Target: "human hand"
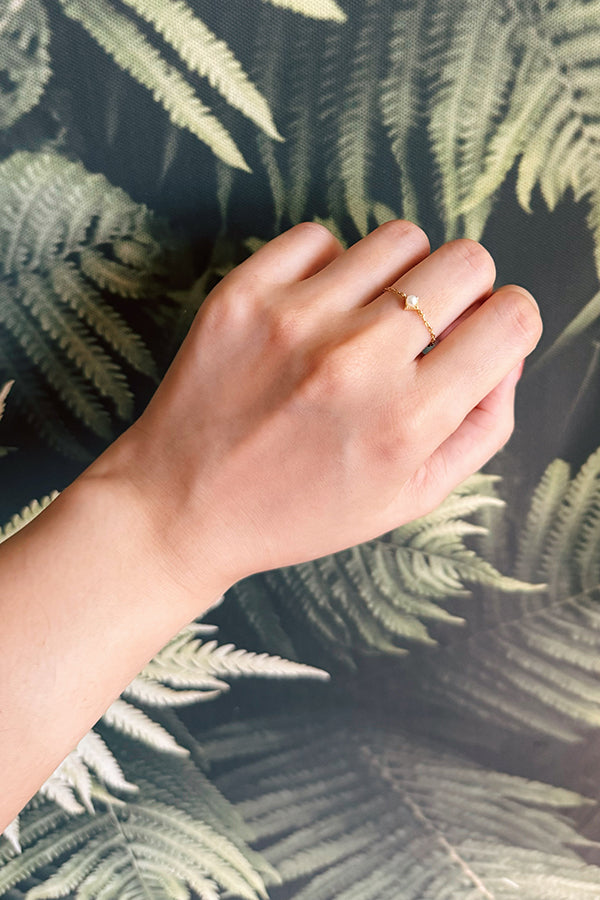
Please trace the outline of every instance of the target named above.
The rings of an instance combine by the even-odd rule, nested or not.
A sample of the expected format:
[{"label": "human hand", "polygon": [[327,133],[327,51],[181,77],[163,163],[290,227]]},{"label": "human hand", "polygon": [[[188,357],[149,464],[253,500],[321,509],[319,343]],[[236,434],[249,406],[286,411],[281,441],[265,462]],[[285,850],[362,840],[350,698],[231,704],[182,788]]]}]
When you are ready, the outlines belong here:
[{"label": "human hand", "polygon": [[[308,222],[297,226],[270,242],[225,277],[205,300],[177,357],[144,414],[82,477],[108,479],[133,499],[149,526],[156,560],[191,594],[209,570],[220,592],[249,574],[322,556],[368,540],[433,509],[459,483],[485,463],[509,439],[513,426],[514,391],[524,359],[540,339],[542,321],[532,296],[522,288],[511,284],[492,292],[496,266],[483,246],[467,239],[450,242],[430,254],[425,232],[405,220],[385,224],[346,251],[325,228]],[[419,296],[423,313],[441,339],[428,355],[420,355],[430,336],[418,315],[403,310],[399,297],[383,290],[389,285]]]}]

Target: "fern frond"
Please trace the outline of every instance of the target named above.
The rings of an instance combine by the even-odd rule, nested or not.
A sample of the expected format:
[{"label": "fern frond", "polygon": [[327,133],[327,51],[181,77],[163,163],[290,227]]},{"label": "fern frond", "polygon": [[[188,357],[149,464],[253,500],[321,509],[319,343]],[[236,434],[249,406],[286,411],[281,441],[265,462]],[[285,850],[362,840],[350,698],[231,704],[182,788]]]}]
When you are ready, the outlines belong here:
[{"label": "fern frond", "polygon": [[11,518],[11,520],[0,529],[0,543],[10,537],[30,522],[58,496],[58,491],[53,491],[50,495],[46,495],[40,500],[34,500]]},{"label": "fern frond", "polygon": [[[434,644],[426,623],[440,622],[461,626],[463,620],[445,608],[449,599],[468,595],[468,585],[492,585],[501,592],[536,592],[541,588],[503,575],[464,542],[467,537],[487,531],[482,526],[466,521],[463,517],[503,504],[492,492],[493,481],[484,477],[464,486],[452,495],[436,510],[424,518],[407,524],[380,538],[331,556],[255,576],[230,589],[230,594],[244,610],[259,589],[272,604],[285,606],[290,615],[304,617],[319,640],[335,654],[366,650],[390,653],[405,653],[409,644]],[[253,604],[248,616],[261,627],[261,613]],[[268,632],[269,624],[265,622],[263,631]]]},{"label": "fern frond", "polygon": [[71,308],[76,314],[78,318],[82,320],[136,370],[156,380],[157,371],[155,362],[141,338],[130,328],[122,317],[107,304],[103,302],[101,294],[87,281],[81,275],[72,262],[61,261],[51,266],[49,274],[51,286],[57,297]]},{"label": "fern frond", "polygon": [[7,840],[16,853],[21,853],[22,850],[20,842],[20,821],[18,815],[4,830],[2,834]]},{"label": "fern frond", "polygon": [[206,734],[203,745],[218,772],[217,783],[236,804],[253,828],[267,858],[278,868],[288,889],[300,900],[358,900],[365,897],[396,900],[400,884],[403,900],[435,898],[509,897],[509,889],[524,897],[569,900],[593,895],[600,889],[600,869],[586,864],[571,848],[588,845],[563,812],[568,808],[576,809],[590,802],[573,792],[486,769],[408,734],[383,731],[369,721],[311,715],[266,719],[222,727]]},{"label": "fern frond", "polygon": [[264,653],[255,653],[236,648],[230,644],[221,645],[215,640],[204,642],[198,639],[196,625],[185,628],[177,635],[146,665],[140,677],[130,684],[126,690],[125,695],[146,704],[161,706],[168,702],[178,705],[215,697],[229,688],[225,680],[245,676],[279,678],[311,678],[328,679],[327,673],[321,670]]},{"label": "fern frond", "polygon": [[141,710],[122,699],[116,699],[102,716],[102,721],[116,730],[133,738],[156,750],[177,755],[187,755],[188,751],[179,745],[173,737],[159,724],[150,718]]},{"label": "fern frond", "polygon": [[572,480],[567,465],[558,459],[548,467],[535,493],[519,541],[517,572],[522,578],[546,580],[548,590],[538,595],[515,594],[507,605],[486,616],[485,611],[496,609],[490,599],[482,607],[482,620],[463,640],[453,640],[419,671],[425,696],[458,708],[500,727],[528,732],[540,732],[567,741],[579,740],[587,730],[600,728],[600,688],[597,677],[600,672],[600,610],[597,606],[600,595],[600,451],[595,452]]},{"label": "fern frond", "polygon": [[267,102],[245,73],[241,65],[225,42],[217,38],[211,30],[196,16],[184,0],[174,0],[167,5],[160,0],[126,0],[127,4],[154,26],[162,36],[178,53],[190,70],[208,79],[209,83],[233,106],[249,118],[269,136],[277,140],[283,140],[276,128]]},{"label": "fern frond", "polygon": [[[43,804],[26,809],[22,817],[22,854],[11,859],[6,851],[0,873],[0,890],[5,890],[22,881],[41,867],[54,866],[55,872],[27,894],[30,900],[59,897],[76,891],[79,898],[113,898],[119,900],[127,896],[162,897],[186,896],[185,890],[192,887],[201,897],[218,898],[224,889],[249,900],[267,897],[262,873],[275,875],[266,863],[237,837],[230,841],[224,821],[219,822],[220,832],[201,818],[202,796],[193,797],[196,815],[192,816],[170,802],[164,802],[156,797],[157,785],[144,778],[144,757],[142,753],[137,763],[144,786],[138,797],[97,811],[91,816],[85,813],[73,818],[52,816],[49,805]],[[182,792],[182,783],[174,796]],[[228,809],[222,797],[220,803]]]},{"label": "fern frond", "polygon": [[111,426],[109,414],[94,394],[87,382],[77,378],[75,371],[68,361],[61,358],[52,341],[47,338],[25,311],[18,295],[9,285],[0,283],[0,322],[18,343],[29,358],[37,367],[70,410],[97,434],[108,439],[111,435]]},{"label": "fern frond", "polygon": [[369,229],[373,203],[370,198],[370,175],[374,141],[373,137],[380,66],[380,55],[384,46],[381,40],[381,9],[377,0],[368,0],[363,6],[363,21],[355,47],[352,69],[348,81],[343,109],[339,117],[339,156],[340,174],[344,187],[345,205],[361,236],[366,235]]},{"label": "fern frond", "polygon": [[123,419],[129,418],[133,412],[133,395],[127,384],[125,376],[119,367],[103,350],[94,339],[93,335],[78,319],[65,315],[49,291],[46,279],[34,272],[22,272],[19,280],[20,288],[19,300],[23,306],[28,309],[41,331],[49,335],[52,340],[95,387],[101,395],[110,399],[114,402],[118,416]]},{"label": "fern frond", "polygon": [[[5,410],[6,400],[10,391],[14,384],[12,380],[7,382],[0,387],[0,421],[2,418]],[[0,446],[0,457],[7,455],[10,451],[9,448]]]},{"label": "fern frond", "polygon": [[0,389],[0,420],[4,414],[5,410],[6,400],[11,389],[14,384],[14,381],[7,381]]},{"label": "fern frond", "polygon": [[231,166],[249,171],[247,164],[229,133],[221,123],[199,99],[192,87],[180,73],[167,62],[145,36],[135,23],[104,0],[59,0],[65,14],[81,24],[95,41],[114,59],[117,64],[151,92],[155,100],[162,105],[175,125],[188,129],[207,145],[218,157]]},{"label": "fern frond", "polygon": [[447,5],[438,6],[432,16],[429,36],[435,61],[436,85],[431,94],[428,126],[431,147],[435,155],[439,174],[440,205],[447,228],[447,237],[457,237],[457,211],[464,211],[465,199],[470,199],[470,209],[477,204],[470,197],[479,173],[485,149],[506,103],[505,96],[510,87],[516,44],[515,36],[520,24],[510,5],[506,3],[488,5],[472,0],[462,5],[459,15]]},{"label": "fern frond", "polygon": [[286,8],[310,18],[330,20],[343,23],[348,19],[345,13],[335,0],[264,0],[275,6]]},{"label": "fern frond", "polygon": [[146,272],[146,278],[141,277],[139,270],[108,258],[98,251],[91,248],[83,248],[79,255],[81,271],[93,282],[101,288],[103,288],[120,297],[142,298],[151,296],[156,290],[156,286]]},{"label": "fern frond", "polygon": [[[103,297],[102,291],[115,297],[145,297],[161,293],[166,251],[157,236],[159,227],[146,207],[133,202],[124,191],[109,184],[103,176],[89,174],[82,165],[48,153],[17,152],[0,164],[0,200],[4,212],[0,224],[0,320],[5,356],[10,356],[10,341],[17,343],[30,367],[26,372],[21,361],[15,370],[21,392],[34,392],[24,411],[39,420],[44,397],[57,394],[72,414],[100,436],[110,438],[113,433],[113,415],[127,422],[133,413],[133,395],[123,362],[155,379],[157,367],[145,345]],[[122,358],[119,362],[104,348],[107,343]],[[46,429],[52,431],[53,417],[48,415]]]},{"label": "fern frond", "polygon": [[37,105],[51,73],[48,49],[50,31],[46,11],[40,0],[23,0],[17,3],[12,0],[3,0],[0,4],[0,56],[7,83],[0,85],[0,130],[11,128],[18,119]]},{"label": "fern frond", "polygon": [[[417,196],[410,173],[411,169],[410,137],[424,116],[421,101],[424,63],[421,47],[425,37],[429,14],[427,4],[417,0],[404,0],[394,11],[391,26],[388,71],[380,83],[380,104],[383,123],[390,139],[390,148],[400,170],[402,193],[403,215],[412,221],[419,222],[419,213]],[[395,218],[395,216],[385,214],[385,218]]]}]

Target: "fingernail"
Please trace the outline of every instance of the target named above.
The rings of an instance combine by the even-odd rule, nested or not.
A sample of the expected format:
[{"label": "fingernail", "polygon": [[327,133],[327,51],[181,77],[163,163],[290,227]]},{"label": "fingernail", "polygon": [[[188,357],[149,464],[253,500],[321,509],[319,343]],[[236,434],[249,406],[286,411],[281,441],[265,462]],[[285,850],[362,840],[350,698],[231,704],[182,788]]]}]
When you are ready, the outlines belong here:
[{"label": "fingernail", "polygon": [[525,288],[521,286],[517,286],[520,290],[530,301],[535,307],[539,313],[539,306],[537,302],[531,293]]}]

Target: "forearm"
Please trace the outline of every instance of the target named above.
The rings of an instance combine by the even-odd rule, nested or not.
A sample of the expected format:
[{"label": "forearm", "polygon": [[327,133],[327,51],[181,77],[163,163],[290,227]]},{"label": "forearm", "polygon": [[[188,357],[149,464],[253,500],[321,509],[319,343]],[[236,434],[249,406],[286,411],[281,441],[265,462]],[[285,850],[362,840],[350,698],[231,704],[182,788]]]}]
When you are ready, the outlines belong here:
[{"label": "forearm", "polygon": [[211,584],[209,577],[192,596],[164,570],[164,562],[148,522],[125,485],[109,477],[95,477],[93,467],[49,506],[36,520],[0,547],[0,769],[4,774],[0,796],[0,831],[5,827],[144,665],[178,630],[217,600],[224,586]]}]

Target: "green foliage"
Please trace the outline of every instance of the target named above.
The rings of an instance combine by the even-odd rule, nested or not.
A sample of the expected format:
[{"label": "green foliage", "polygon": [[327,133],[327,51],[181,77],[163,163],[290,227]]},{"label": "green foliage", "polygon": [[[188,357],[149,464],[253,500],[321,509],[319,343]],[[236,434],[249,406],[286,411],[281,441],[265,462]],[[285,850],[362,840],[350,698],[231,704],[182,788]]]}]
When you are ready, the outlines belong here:
[{"label": "green foliage", "polygon": [[[16,403],[48,440],[65,446],[58,415],[49,415],[41,399],[58,397],[71,415],[96,434],[108,439],[113,433],[113,415],[126,423],[133,413],[133,398],[127,366],[155,379],[157,366],[142,340],[105,298],[136,298],[156,294],[161,286],[165,252],[158,240],[158,228],[147,208],[132,201],[121,189],[111,186],[101,174],[89,174],[82,165],[53,154],[17,152],[0,164],[0,202],[3,212],[0,227],[0,339],[6,352],[1,368],[14,366]],[[75,453],[78,446],[74,436],[66,448]]]},{"label": "green foliage", "polygon": [[[11,389],[14,383],[13,381],[9,381],[0,387],[0,421],[4,413],[5,408],[6,400]],[[0,457],[5,456],[9,452],[9,448],[0,446]]]},{"label": "green foliage", "polygon": [[37,105],[51,73],[48,50],[50,32],[46,12],[40,0],[0,0],[0,131],[10,128],[18,119]]},{"label": "green foliage", "polygon": [[597,607],[600,589],[600,450],[595,452],[572,480],[567,464],[558,459],[549,466],[532,498],[531,507],[518,542],[519,550],[515,570],[520,578],[547,582],[547,591],[535,594],[515,594],[498,605],[493,594],[486,594],[477,619],[463,638],[449,641],[449,646],[433,655],[429,662],[421,660],[419,672],[424,693],[446,706],[456,707],[498,726],[524,733],[537,732],[568,741],[578,740],[587,730],[600,728],[600,612]]},{"label": "green foliage", "polygon": [[503,575],[464,542],[470,536],[486,533],[486,528],[466,519],[483,510],[503,506],[502,502],[493,492],[493,477],[479,475],[468,480],[435,511],[420,519],[402,526],[380,538],[328,557],[251,577],[233,587],[229,593],[241,607],[265,644],[291,655],[293,647],[282,629],[277,610],[280,605],[291,615],[299,616],[309,624],[314,635],[330,651],[350,663],[355,650],[405,655],[407,646],[436,644],[428,625],[438,623],[460,626],[465,622],[446,608],[450,599],[467,595],[467,586],[477,584],[490,586],[507,593],[522,592],[527,596],[538,592],[540,587]]},{"label": "green foliage", "polygon": [[[183,0],[125,0],[126,4],[140,17],[150,24],[171,50],[177,55],[181,67],[175,68],[162,53],[160,48],[132,18],[123,14],[110,0],[59,0],[64,13],[81,24],[93,39],[114,59],[115,63],[151,92],[155,100],[163,106],[174,125],[189,130],[208,146],[218,158],[230,166],[247,171],[249,167],[227,128],[199,98],[185,72],[202,77],[233,107],[241,112],[272,139],[282,140],[273,120],[268,103],[250,79],[225,41],[217,37]],[[335,0],[269,0],[273,5],[288,8],[307,17],[343,22],[347,18]]]},{"label": "green foliage", "polygon": [[20,511],[12,516],[9,522],[0,528],[0,543],[10,537],[31,521],[57,497],[59,493],[55,491],[50,494],[45,496],[40,500],[34,500]]},{"label": "green foliage", "polygon": [[[65,896],[76,890],[79,899],[143,897],[189,897],[190,887],[204,900],[217,900],[225,890],[248,900],[266,897],[265,880],[277,880],[275,873],[247,844],[242,835],[249,833],[236,813],[203,775],[192,759],[171,760],[168,767],[157,765],[152,753],[136,748],[134,753],[123,743],[118,754],[128,762],[129,770],[135,760],[135,776],[140,785],[139,793],[124,800],[109,798],[91,815],[88,811],[72,817],[51,803],[38,800],[30,805],[22,816],[21,837],[22,852],[18,855],[9,846],[0,850],[0,893],[20,883],[42,867],[55,866],[55,873],[27,893],[28,900]],[[197,752],[190,737],[190,746]]]},{"label": "green foliage", "polygon": [[289,895],[298,900],[353,900],[364,898],[419,900],[439,898],[511,898],[517,895],[525,900],[574,900],[597,897],[600,890],[600,869],[585,863],[572,848],[587,846],[563,811],[583,806],[587,800],[570,791],[485,769],[434,744],[427,743],[401,732],[385,731],[361,717],[361,722],[342,716],[310,715],[236,723],[206,734],[202,745],[220,773],[216,781],[252,828],[264,854],[280,873]]},{"label": "green foliage", "polygon": [[318,19],[331,20],[345,23],[347,16],[335,0],[266,0],[276,6],[286,8],[308,17],[313,17]]}]

